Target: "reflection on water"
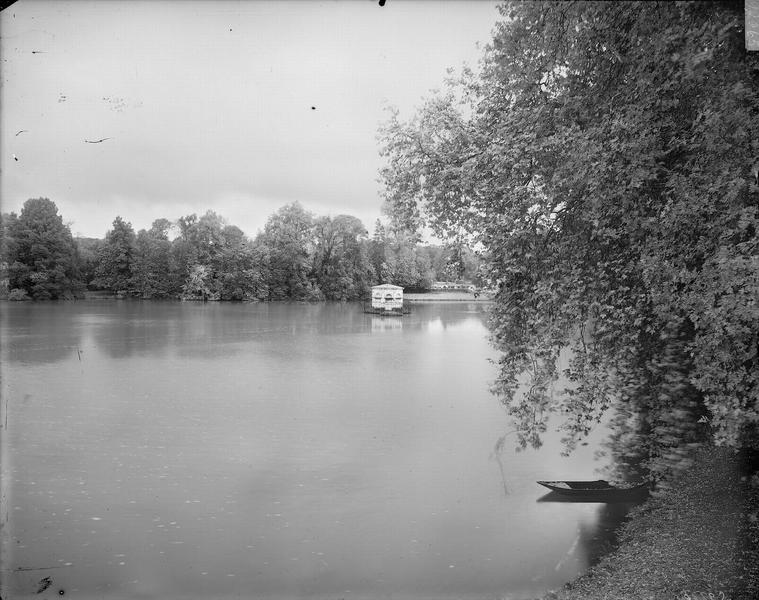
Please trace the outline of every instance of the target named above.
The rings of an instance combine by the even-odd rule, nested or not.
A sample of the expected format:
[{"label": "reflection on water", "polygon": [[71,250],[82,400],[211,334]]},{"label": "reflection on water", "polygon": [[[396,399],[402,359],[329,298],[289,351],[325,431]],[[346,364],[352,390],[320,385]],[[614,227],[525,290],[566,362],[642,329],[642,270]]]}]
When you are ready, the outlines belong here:
[{"label": "reflection on water", "polygon": [[619,527],[626,519],[630,511],[637,503],[631,502],[604,503],[599,506],[596,523],[591,526],[580,524],[581,545],[588,564],[594,565],[617,544],[616,534]]},{"label": "reflection on water", "polygon": [[641,502],[637,501],[600,501],[596,502],[564,496],[555,492],[550,492],[538,498],[537,502],[546,503],[588,504],[598,506],[595,520],[591,523],[583,522],[579,523],[578,536],[577,540],[579,549],[585,557],[585,562],[589,565],[594,565],[616,545],[618,528],[626,519],[632,508]]},{"label": "reflection on water", "polygon": [[78,312],[72,304],[66,303],[56,304],[57,310],[39,310],[39,305],[24,302],[11,304],[7,303],[2,304],[3,313],[9,313],[2,321],[2,361],[20,362],[34,364],[54,363],[61,360],[78,356],[77,351],[81,346],[81,328],[72,325],[71,320],[78,317]]},{"label": "reflection on water", "polygon": [[3,415],[10,424],[3,436],[3,469],[9,519],[6,539],[9,596],[35,595],[40,578],[51,576],[51,593],[61,589],[81,597],[224,597],[228,596],[336,598],[534,597],[573,578],[593,560],[616,509],[587,504],[537,503],[542,493],[535,479],[593,479],[592,446],[569,458],[561,458],[559,437],[548,436],[542,450],[517,453],[505,448],[494,461],[493,445],[507,426],[507,417],[487,387],[496,375],[485,327],[486,309],[479,304],[418,305],[404,317],[375,317],[350,304],[300,305],[97,301],[55,304],[4,304],[2,318]]},{"label": "reflection on water", "polygon": [[395,316],[375,316],[371,315],[371,329],[373,333],[380,332],[397,330],[402,330],[403,326],[403,318]]}]

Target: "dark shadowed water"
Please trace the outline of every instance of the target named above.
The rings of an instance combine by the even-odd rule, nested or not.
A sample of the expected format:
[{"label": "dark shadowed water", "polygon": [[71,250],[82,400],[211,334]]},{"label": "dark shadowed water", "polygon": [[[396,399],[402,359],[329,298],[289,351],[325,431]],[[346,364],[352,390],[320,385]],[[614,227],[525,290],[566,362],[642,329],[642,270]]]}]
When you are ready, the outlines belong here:
[{"label": "dark shadowed water", "polygon": [[472,598],[529,598],[562,585],[599,556],[622,512],[612,505],[536,502],[544,495],[535,479],[595,478],[592,445],[569,458],[560,457],[557,435],[539,451],[513,452],[509,443],[498,462],[492,455],[495,442],[509,428],[508,419],[488,386],[495,376],[494,350],[488,345],[484,304],[419,304],[404,318],[364,315],[358,305],[268,305],[88,301],[68,303],[2,303],[2,415],[3,423],[3,597],[33,596],[47,584],[46,598],[62,592],[75,598]]}]

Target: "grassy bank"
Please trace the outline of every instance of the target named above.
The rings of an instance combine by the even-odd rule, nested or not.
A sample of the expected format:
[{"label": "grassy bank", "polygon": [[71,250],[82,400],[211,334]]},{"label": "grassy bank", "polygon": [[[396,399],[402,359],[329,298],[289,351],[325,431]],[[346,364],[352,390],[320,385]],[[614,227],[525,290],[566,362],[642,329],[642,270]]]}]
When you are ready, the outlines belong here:
[{"label": "grassy bank", "polygon": [[582,577],[562,589],[547,595],[545,600],[754,600],[759,597],[759,490],[739,475],[738,462],[732,454],[721,449],[711,448],[700,455],[696,464],[669,489],[661,492],[634,510],[620,531],[618,548]]}]

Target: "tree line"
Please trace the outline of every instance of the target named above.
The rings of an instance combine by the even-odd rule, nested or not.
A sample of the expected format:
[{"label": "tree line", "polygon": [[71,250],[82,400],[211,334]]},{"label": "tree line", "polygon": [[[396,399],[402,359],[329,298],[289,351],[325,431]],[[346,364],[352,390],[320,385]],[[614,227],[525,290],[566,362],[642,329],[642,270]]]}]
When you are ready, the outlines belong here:
[{"label": "tree line", "polygon": [[[659,479],[687,466],[695,448],[708,440],[738,448],[759,448],[759,94],[756,82],[759,54],[745,51],[742,2],[614,3],[508,2],[500,7],[503,19],[496,27],[478,73],[465,70],[405,121],[392,112],[381,130],[387,208],[397,228],[432,227],[439,237],[464,235],[483,246],[487,277],[500,285],[491,314],[493,339],[501,352],[500,375],[494,389],[517,422],[521,446],[538,446],[551,414],[561,415],[568,450],[614,409],[614,450],[621,463],[640,464]],[[561,395],[551,391],[560,370],[559,354],[569,346],[573,359],[563,373],[570,383]],[[532,375],[525,392],[520,375]]]},{"label": "tree line", "polygon": [[53,201],[44,198],[28,199],[19,214],[2,214],[2,242],[0,266],[0,295],[15,300],[29,299],[42,300],[80,297],[87,289],[146,299],[245,300],[271,301],[276,300],[355,300],[365,298],[371,285],[389,282],[411,290],[428,290],[434,280],[476,280],[480,263],[474,251],[460,244],[451,243],[441,246],[418,244],[418,238],[377,223],[371,238],[360,219],[350,215],[314,216],[297,202],[284,206],[269,217],[263,229],[253,238],[211,210],[199,217],[194,213],[173,221],[163,218],[155,220],[149,229],[134,230],[131,224],[118,215],[103,239],[73,237]]}]

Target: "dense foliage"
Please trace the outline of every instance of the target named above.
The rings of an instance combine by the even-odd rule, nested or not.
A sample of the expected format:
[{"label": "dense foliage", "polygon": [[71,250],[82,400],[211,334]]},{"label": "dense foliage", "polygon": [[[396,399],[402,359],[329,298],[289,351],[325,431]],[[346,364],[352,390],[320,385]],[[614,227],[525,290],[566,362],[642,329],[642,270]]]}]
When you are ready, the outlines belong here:
[{"label": "dense foliage", "polygon": [[[569,449],[614,405],[620,409],[616,416],[616,449],[643,461],[658,476],[687,463],[690,452],[709,431],[716,442],[733,446],[756,445],[759,420],[759,239],[757,235],[759,190],[751,169],[759,157],[759,57],[744,50],[743,11],[741,3],[527,2],[502,5],[502,16],[477,74],[467,71],[428,101],[405,123],[394,112],[382,128],[386,203],[395,227],[416,231],[424,223],[441,235],[474,240],[486,250],[488,278],[500,288],[492,317],[493,339],[502,352],[501,374],[494,388],[517,421],[521,443],[538,445],[550,413],[561,413]],[[552,394],[560,351],[569,346],[573,353],[566,372],[572,387],[561,394]],[[519,392],[525,370],[532,375],[526,393]]]},{"label": "dense foliage", "polygon": [[361,221],[354,216],[316,217],[296,203],[285,206],[270,216],[263,230],[253,239],[212,211],[180,217],[175,222],[158,218],[149,229],[135,233],[132,224],[117,216],[104,239],[79,238],[75,241],[50,200],[28,200],[21,215],[3,215],[1,296],[16,300],[72,297],[85,288],[140,298],[178,298],[198,300],[356,300],[366,297],[369,287],[378,283],[394,283],[410,289],[427,289],[435,279],[476,279],[479,262],[470,250],[459,245],[423,246],[402,234],[388,233],[378,220],[371,240]]},{"label": "dense foliage", "polygon": [[26,200],[20,215],[11,214],[3,217],[2,262],[5,275],[2,287],[16,299],[55,299],[72,297],[82,289],[78,267],[79,263],[77,249],[69,227],[64,224],[55,204],[46,198]]}]

